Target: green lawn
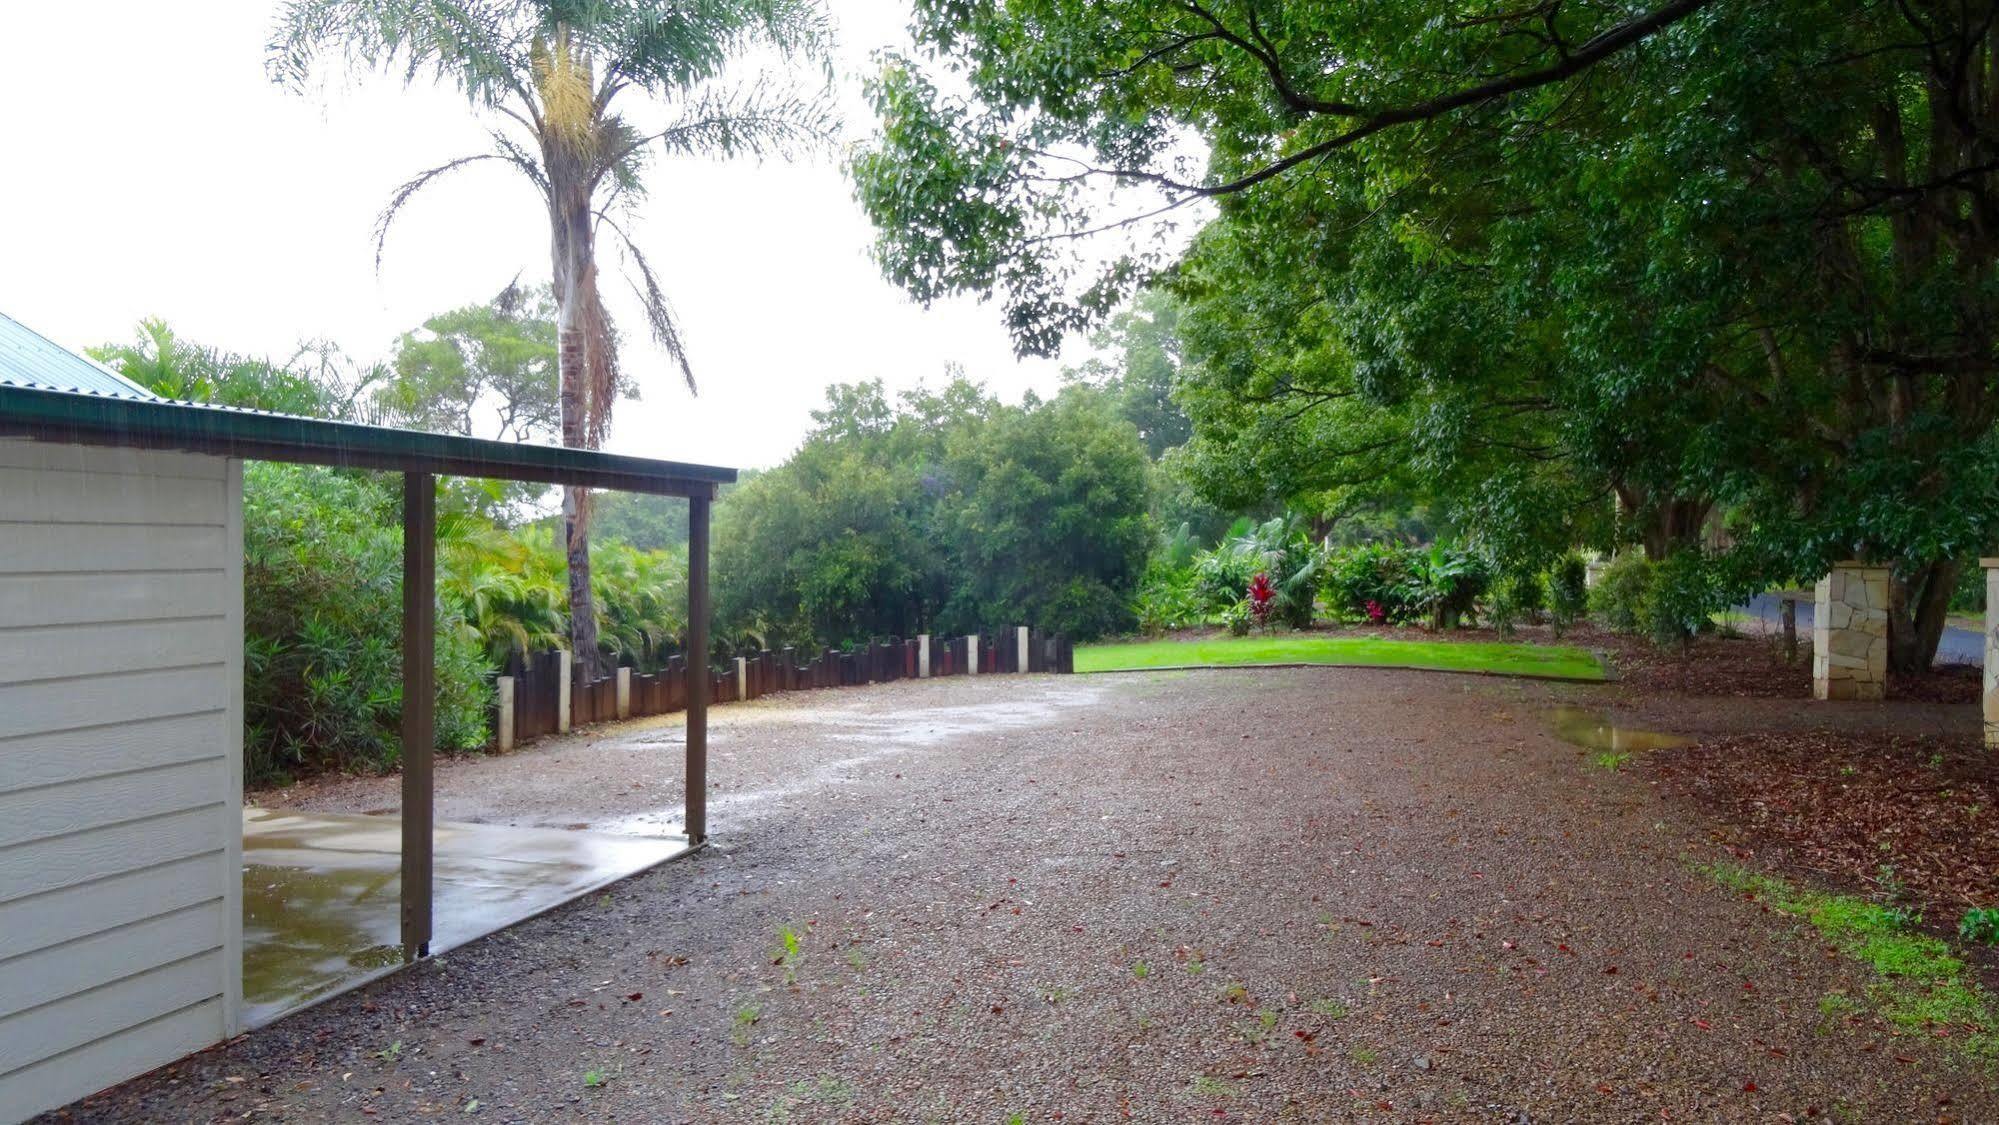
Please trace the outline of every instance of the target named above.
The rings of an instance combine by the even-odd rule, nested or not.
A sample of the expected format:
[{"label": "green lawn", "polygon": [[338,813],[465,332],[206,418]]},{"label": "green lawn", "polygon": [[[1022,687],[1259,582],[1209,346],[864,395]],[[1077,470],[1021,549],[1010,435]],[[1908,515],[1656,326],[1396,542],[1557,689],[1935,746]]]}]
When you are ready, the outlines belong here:
[{"label": "green lawn", "polygon": [[1301,664],[1401,666],[1441,670],[1523,674],[1592,681],[1605,679],[1603,667],[1595,655],[1576,647],[1531,644],[1378,639],[1368,637],[1294,635],[1262,637],[1219,637],[1194,641],[1167,640],[1083,645],[1075,650],[1075,669],[1078,673],[1171,667],[1270,664]]}]

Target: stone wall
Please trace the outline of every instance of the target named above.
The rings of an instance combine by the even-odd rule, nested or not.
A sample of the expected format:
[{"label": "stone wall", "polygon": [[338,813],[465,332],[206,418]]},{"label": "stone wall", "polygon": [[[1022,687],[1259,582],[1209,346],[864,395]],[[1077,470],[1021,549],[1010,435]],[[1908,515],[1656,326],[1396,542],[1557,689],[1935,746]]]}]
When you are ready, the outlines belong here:
[{"label": "stone wall", "polygon": [[1888,654],[1888,568],[1851,562],[1838,564],[1816,584],[1813,632],[1813,678],[1815,699],[1824,700],[1881,700],[1885,695]]}]

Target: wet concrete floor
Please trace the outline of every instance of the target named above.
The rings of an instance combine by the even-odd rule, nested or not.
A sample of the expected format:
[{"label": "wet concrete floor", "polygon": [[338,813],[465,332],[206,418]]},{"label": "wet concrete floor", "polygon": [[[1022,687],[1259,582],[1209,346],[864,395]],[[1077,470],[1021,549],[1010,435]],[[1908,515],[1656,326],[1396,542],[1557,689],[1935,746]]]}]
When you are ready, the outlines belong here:
[{"label": "wet concrete floor", "polygon": [[[371,979],[400,964],[400,817],[244,808],[244,1011],[248,1025],[257,1026],[313,1001]],[[433,955],[482,936],[688,851],[685,838],[440,822],[435,826]]]}]

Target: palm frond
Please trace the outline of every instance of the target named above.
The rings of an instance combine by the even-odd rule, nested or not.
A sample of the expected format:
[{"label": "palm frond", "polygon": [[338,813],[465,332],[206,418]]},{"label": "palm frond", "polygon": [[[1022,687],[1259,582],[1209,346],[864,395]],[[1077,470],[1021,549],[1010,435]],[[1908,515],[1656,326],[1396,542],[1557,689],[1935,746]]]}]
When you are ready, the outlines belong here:
[{"label": "palm frond", "polygon": [[645,313],[654,339],[678,366],[690,393],[698,395],[698,388],[677,319],[648,260],[621,224],[601,210],[596,213],[599,221],[618,235],[623,249],[638,275],[631,283]]},{"label": "palm frond", "polygon": [[494,153],[480,153],[457,158],[427,170],[398,186],[377,219],[375,230],[376,255],[374,261],[379,272],[385,252],[386,240],[393,222],[410,199],[437,178],[463,167],[488,160],[507,160],[505,156]]},{"label": "palm frond", "polygon": [[275,82],[298,91],[307,88],[319,63],[333,55],[349,70],[401,71],[406,83],[428,74],[456,86],[474,101],[492,105],[509,92],[518,93],[525,33],[523,6],[503,0],[290,0],[282,6],[266,48],[266,70]]}]

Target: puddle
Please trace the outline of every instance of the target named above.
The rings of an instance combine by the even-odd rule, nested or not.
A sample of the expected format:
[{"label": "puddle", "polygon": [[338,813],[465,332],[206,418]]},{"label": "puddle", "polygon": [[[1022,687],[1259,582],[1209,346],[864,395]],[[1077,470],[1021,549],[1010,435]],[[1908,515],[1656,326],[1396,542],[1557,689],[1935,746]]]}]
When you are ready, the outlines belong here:
[{"label": "puddle", "polygon": [[[400,819],[393,815],[341,815],[244,808],[243,881],[244,921],[243,986],[247,1022],[253,1027],[400,964]],[[435,827],[433,954],[470,941],[684,852],[685,839],[647,839],[574,831],[439,822]]]},{"label": "puddle", "polygon": [[[708,804],[711,824],[727,821],[735,826],[783,810],[792,802],[826,795],[830,789],[856,781],[864,769],[880,768],[886,760],[964,737],[1026,729],[1052,724],[1070,710],[1093,705],[1104,692],[1096,685],[1067,684],[1045,687],[1028,697],[981,704],[907,708],[885,712],[869,701],[782,716],[806,729],[801,735],[819,742],[860,746],[859,753],[823,763],[792,781],[748,791],[715,793]],[[682,807],[678,803],[666,809],[653,810],[598,822],[592,827],[600,832],[647,834],[682,832]],[[730,755],[720,753],[710,761],[712,778]]]},{"label": "puddle", "polygon": [[1550,709],[1549,717],[1553,731],[1562,740],[1586,749],[1619,753],[1642,753],[1691,745],[1692,739],[1667,733],[1619,726],[1612,722],[1605,713],[1585,708],[1563,706]]}]

